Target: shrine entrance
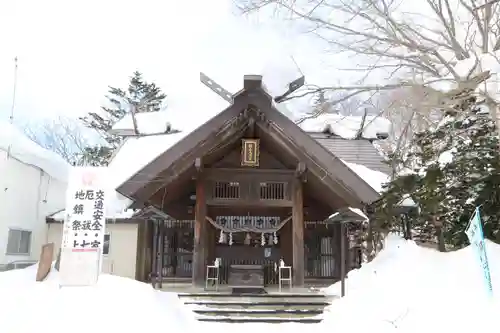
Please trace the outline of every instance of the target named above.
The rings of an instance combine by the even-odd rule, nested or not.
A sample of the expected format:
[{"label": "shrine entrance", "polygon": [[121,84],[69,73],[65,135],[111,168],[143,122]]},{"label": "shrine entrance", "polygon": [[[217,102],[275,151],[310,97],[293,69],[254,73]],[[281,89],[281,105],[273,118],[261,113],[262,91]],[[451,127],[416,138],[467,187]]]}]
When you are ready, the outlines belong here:
[{"label": "shrine entrance", "polygon": [[215,236],[211,237],[209,246],[214,247],[214,253],[212,257],[219,258],[220,262],[220,284],[229,284],[231,266],[254,265],[262,267],[263,283],[266,286],[278,283],[277,265],[280,259],[284,258],[286,248],[282,246],[282,241],[286,242],[288,241],[286,233],[282,231],[283,227],[290,221],[291,217],[283,219],[279,216],[217,216],[215,220],[208,218],[212,226],[215,230]]},{"label": "shrine entrance", "polygon": [[[205,286],[207,267],[220,257],[219,283],[233,285],[230,277],[258,271],[260,285],[270,285],[278,283],[276,266],[282,261],[290,268],[294,286],[304,286],[304,277],[316,276],[331,278],[339,274],[341,232],[335,233],[335,227],[315,226],[317,221],[325,221],[334,213],[346,207],[360,208],[378,198],[378,193],[345,164],[275,108],[271,96],[264,90],[261,77],[249,76],[244,79],[244,89],[231,99],[231,105],[168,149],[116,190],[135,201],[131,208],[155,207],[157,215],[149,243],[145,245],[146,262],[151,264],[151,276],[161,279],[165,277],[190,277],[195,286]],[[311,228],[306,228],[307,221],[311,221]],[[141,267],[147,266],[138,260]]]}]

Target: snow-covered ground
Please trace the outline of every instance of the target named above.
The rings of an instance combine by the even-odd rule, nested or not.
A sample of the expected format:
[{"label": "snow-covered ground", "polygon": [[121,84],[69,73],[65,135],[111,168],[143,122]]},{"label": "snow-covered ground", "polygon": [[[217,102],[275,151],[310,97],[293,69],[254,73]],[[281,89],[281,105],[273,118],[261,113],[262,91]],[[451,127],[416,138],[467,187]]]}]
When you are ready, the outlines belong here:
[{"label": "snow-covered ground", "polygon": [[[478,263],[471,248],[449,253],[442,253],[422,247],[393,235],[388,235],[385,248],[374,261],[349,274],[346,297],[335,301],[326,310],[322,324],[293,324],[234,324],[200,323],[195,321],[193,313],[181,303],[175,294],[155,291],[148,285],[128,279],[103,274],[95,287],[75,287],[59,288],[57,273],[51,273],[44,283],[35,282],[36,266],[22,270],[0,273],[0,322],[1,332],[12,333],[29,333],[47,330],[52,333],[65,332],[105,332],[165,330],[172,332],[196,332],[202,329],[211,330],[237,330],[241,332],[281,329],[296,333],[305,328],[327,332],[344,331],[356,332],[362,328],[374,333],[401,332],[407,333],[492,330],[500,325],[498,296],[490,300],[486,295]],[[488,252],[494,290],[500,278],[500,246],[488,241]],[[339,294],[340,285],[336,284],[324,290],[331,294]]]},{"label": "snow-covered ground", "polygon": [[[328,309],[323,323],[332,331],[348,327],[353,331],[364,328],[372,332],[458,332],[489,330],[499,327],[500,319],[494,312],[500,310],[498,292],[493,299],[488,299],[482,278],[482,273],[476,255],[470,247],[455,252],[441,253],[432,249],[420,247],[413,242],[404,240],[394,235],[389,235],[386,239],[385,247],[372,262],[350,273],[347,280],[347,296],[333,303]],[[487,241],[487,248],[494,291],[500,280],[500,246]],[[340,285],[336,284],[326,289],[327,293],[340,294]]]},{"label": "snow-covered ground", "polygon": [[98,284],[92,287],[71,287],[59,288],[58,272],[51,272],[46,281],[39,283],[35,282],[37,265],[25,269],[0,273],[0,333],[34,333],[39,332],[62,333],[70,332],[74,333],[87,332],[152,332],[159,329],[166,332],[196,332],[194,325],[198,325],[191,312],[182,305],[176,294],[157,291],[152,289],[150,285],[138,282],[134,280],[104,274],[100,276]]}]

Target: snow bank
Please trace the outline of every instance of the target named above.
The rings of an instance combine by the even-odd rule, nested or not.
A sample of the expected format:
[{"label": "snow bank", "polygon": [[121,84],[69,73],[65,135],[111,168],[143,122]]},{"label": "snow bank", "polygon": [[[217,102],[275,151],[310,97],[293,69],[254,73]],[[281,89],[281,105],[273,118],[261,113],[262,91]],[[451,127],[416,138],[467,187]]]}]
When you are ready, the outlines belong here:
[{"label": "snow bank", "polygon": [[[305,132],[326,132],[331,133],[346,139],[353,139],[361,128],[362,120],[362,116],[345,116],[337,114],[322,114],[317,117],[305,120],[300,126]],[[388,119],[378,116],[367,116],[365,120],[364,128],[361,136],[366,139],[377,139],[377,134],[389,134],[392,125]]]},{"label": "snow bank", "polygon": [[185,330],[194,332],[198,324],[194,319],[194,315],[184,308],[176,294],[160,292],[153,289],[149,285],[129,279],[103,274],[100,278],[98,284],[92,287],[71,287],[59,288],[57,271],[50,274],[46,282],[35,283],[36,265],[25,269],[0,273],[0,305],[2,309],[1,332],[13,332],[32,333],[48,330],[52,333],[65,332],[127,332],[131,331],[144,332],[157,330],[158,326],[157,320],[161,318],[163,324],[167,326],[169,332],[180,332]]},{"label": "snow bank", "polygon": [[70,166],[61,156],[40,146],[30,139],[13,125],[7,122],[0,121],[0,149],[7,152],[10,148],[10,155],[14,158],[28,165],[31,165],[42,170],[54,178],[67,183],[68,177],[68,171]]},{"label": "snow bank", "polygon": [[[335,302],[326,310],[324,323],[331,330],[349,325],[351,329],[370,327],[372,332],[415,332],[430,331],[434,332],[445,331],[477,331],[482,327],[488,330],[499,325],[500,320],[487,315],[499,310],[499,297],[491,301],[487,299],[481,270],[474,251],[470,248],[448,253],[441,253],[431,249],[419,247],[415,243],[391,234],[386,238],[385,247],[372,262],[364,265],[358,270],[351,271],[348,275],[346,297]],[[494,289],[500,281],[500,246],[487,241],[488,254]],[[325,289],[328,294],[340,295],[340,282]]]}]

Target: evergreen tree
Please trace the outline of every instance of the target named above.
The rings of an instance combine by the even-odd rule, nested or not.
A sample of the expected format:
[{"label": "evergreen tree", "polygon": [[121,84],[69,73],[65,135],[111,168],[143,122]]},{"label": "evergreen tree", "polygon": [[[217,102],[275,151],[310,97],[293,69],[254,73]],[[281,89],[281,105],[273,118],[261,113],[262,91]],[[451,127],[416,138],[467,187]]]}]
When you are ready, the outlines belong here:
[{"label": "evergreen tree", "polygon": [[420,239],[425,240],[440,237],[449,247],[460,248],[468,243],[464,232],[476,206],[481,206],[485,237],[498,241],[500,213],[497,207],[500,195],[500,156],[498,148],[499,141],[494,122],[475,97],[462,99],[435,129],[429,129],[416,135],[414,142],[414,149],[409,158],[413,172],[396,178],[388,185],[378,208],[379,220],[385,223],[387,228],[395,227],[400,222],[393,217],[398,205],[408,193],[419,206],[420,214],[412,219],[412,223]]},{"label": "evergreen tree", "polygon": [[136,71],[130,78],[129,85],[126,91],[120,88],[110,87],[108,95],[106,96],[109,106],[103,106],[100,113],[90,112],[87,116],[80,118],[85,126],[96,130],[104,141],[102,145],[97,145],[86,147],[80,159],[79,164],[96,166],[103,165],[107,165],[114,151],[122,142],[123,138],[109,132],[114,124],[128,113],[132,111],[137,113],[146,112],[160,111],[164,105],[166,96],[156,84],[147,82],[144,80],[141,73]]}]

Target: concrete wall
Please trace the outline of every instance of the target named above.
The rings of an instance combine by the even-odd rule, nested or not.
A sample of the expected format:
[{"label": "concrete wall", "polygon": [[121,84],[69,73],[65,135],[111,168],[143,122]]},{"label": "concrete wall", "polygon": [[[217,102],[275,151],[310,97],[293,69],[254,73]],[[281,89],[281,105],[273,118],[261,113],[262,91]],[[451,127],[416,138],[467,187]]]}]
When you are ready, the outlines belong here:
[{"label": "concrete wall", "polygon": [[[39,168],[22,162],[12,157],[7,157],[6,151],[0,150],[0,264],[6,264],[10,262],[21,260],[39,260],[41,247],[46,241],[46,228],[45,217],[50,214],[64,207],[67,184],[50,176]],[[31,245],[28,253],[19,254],[7,253],[7,248],[9,229],[25,230],[31,232]]]},{"label": "concrete wall", "polygon": [[[137,240],[138,232],[138,225],[134,223],[116,223],[116,224],[106,224],[106,234],[110,234],[109,255],[104,255],[103,264],[103,272],[114,275],[135,279],[136,273]],[[54,256],[56,256],[60,248],[62,237],[62,223],[52,223],[47,225],[47,242],[54,242],[55,246],[55,251]]]}]

